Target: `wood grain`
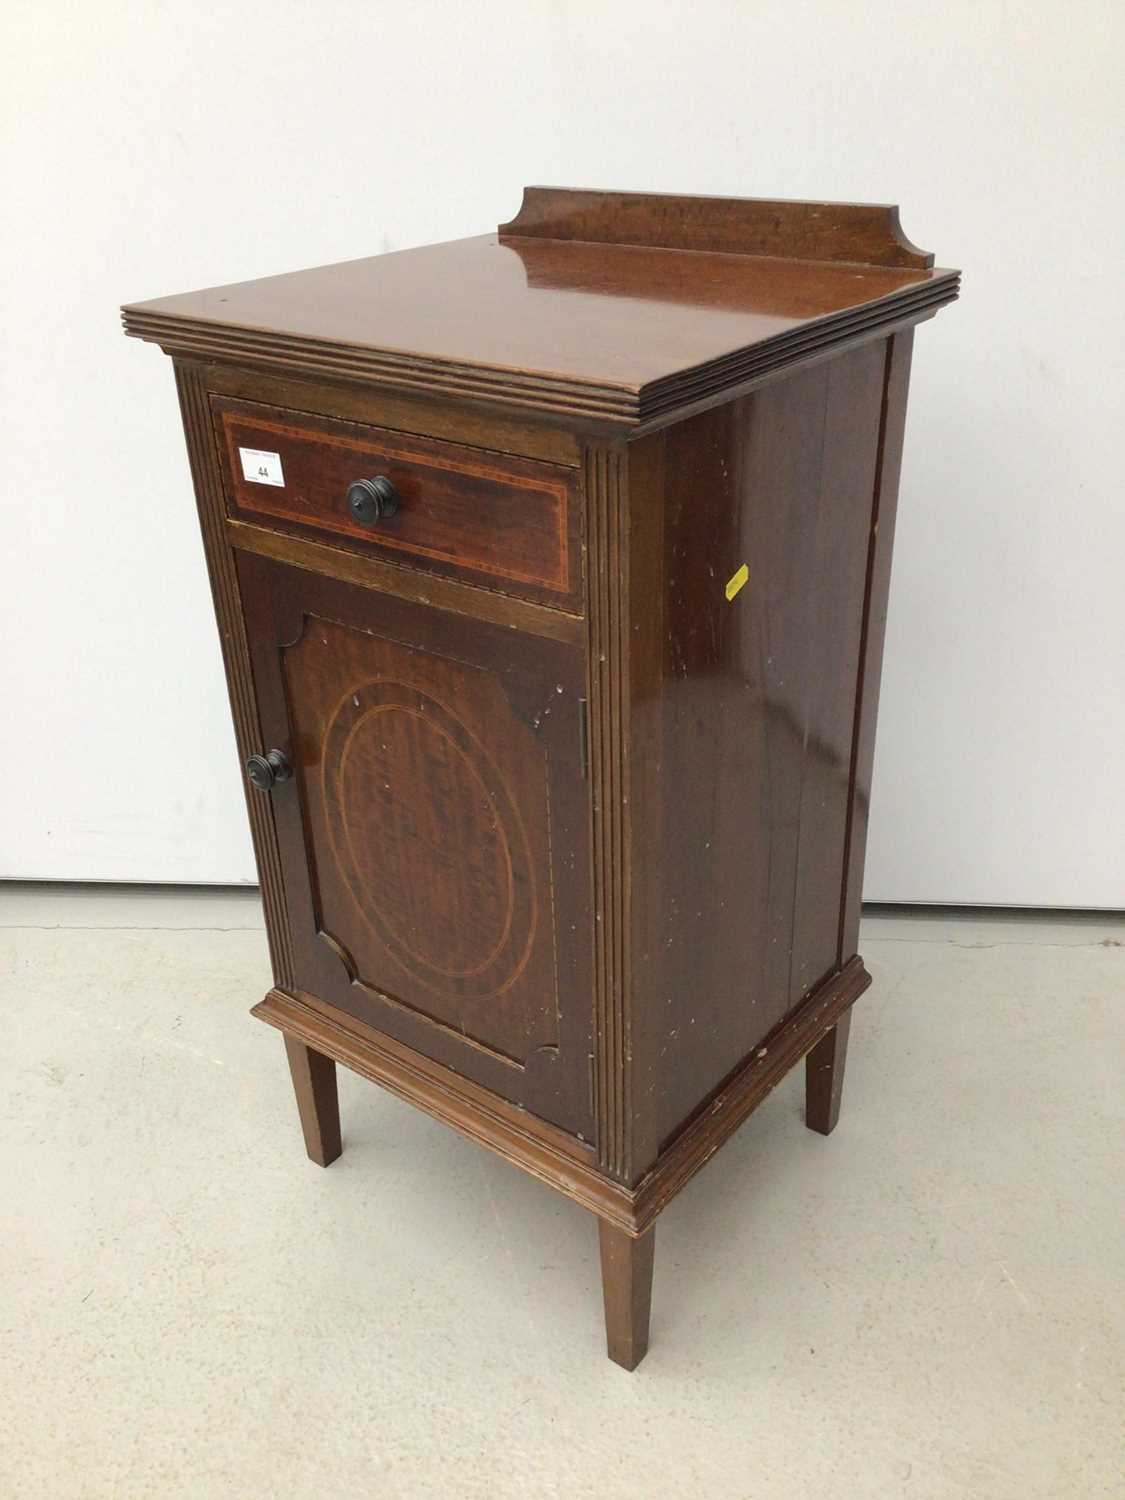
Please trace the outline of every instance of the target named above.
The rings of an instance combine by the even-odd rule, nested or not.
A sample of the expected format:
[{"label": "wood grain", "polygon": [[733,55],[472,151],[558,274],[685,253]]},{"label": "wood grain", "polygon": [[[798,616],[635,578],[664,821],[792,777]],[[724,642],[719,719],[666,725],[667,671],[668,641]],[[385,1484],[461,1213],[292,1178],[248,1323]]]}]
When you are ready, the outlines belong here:
[{"label": "wood grain", "polygon": [[438,578],[402,565],[359,556],[331,545],[276,532],[264,527],[227,520],[227,537],[233,548],[404,600],[481,620],[512,630],[576,646],[585,642],[585,622],[579,616],[450,579]]},{"label": "wood grain", "polygon": [[852,1012],[848,1009],[806,1056],[806,1125],[824,1136],[830,1134],[838,1122],[842,1096],[847,1052]]},{"label": "wood grain", "polygon": [[336,380],[314,380],[273,373],[261,368],[243,369],[226,364],[210,364],[204,370],[207,389],[214,394],[256,401],[282,408],[340,418],[392,430],[571,467],[580,463],[580,444],[574,432],[558,422],[494,408],[413,395]]},{"label": "wood grain", "polygon": [[303,1040],[307,1045],[385,1087],[633,1236],[644,1234],[667,1205],[714,1156],[758,1106],[867,988],[870,978],[858,958],[819,987],[726,1082],[707,1107],[666,1149],[634,1189],[607,1176],[592,1145],[515,1106],[495,1093],[326,1002],[303,992],[272,990],[252,1011],[258,1018]]},{"label": "wood grain", "polygon": [[[663,1003],[644,1007],[645,1025],[655,1030],[633,1079],[634,1097],[657,1100],[657,1144],[670,1140],[737,1064],[839,964],[838,937],[870,519],[885,374],[885,351],[872,344],[760,392],[669,428],[659,440],[664,583],[659,724],[633,749],[661,766],[641,819],[661,827],[659,847],[649,855],[661,881],[644,899],[662,903],[647,984]],[[749,581],[730,599],[725,586],[744,565]]]},{"label": "wood grain", "polygon": [[879,697],[895,527],[914,332],[908,329],[887,341],[885,379],[879,429],[877,469],[869,521],[867,571],[859,668],[857,678],[849,804],[837,959],[842,963],[857,951]]},{"label": "wood grain", "polygon": [[[341,1150],[334,1065],[351,1067],[571,1198],[598,1217],[609,1355],[632,1370],[647,1349],[655,1219],[804,1056],[808,1126],[826,1134],[838,1120],[852,1006],[871,981],[856,952],[879,684],[913,329],[957,295],[959,278],[905,240],[893,208],[533,189],[501,233],[127,307],[126,331],[172,350],[240,754],[283,755],[293,775],[247,797],[276,983],[254,1013],[283,1032],[308,1152],[324,1164]],[[342,506],[348,481],[390,471],[404,501],[397,526],[368,534]],[[241,476],[240,445],[283,453],[286,490],[262,491]]]},{"label": "wood grain", "polygon": [[[250,402],[211,397],[230,515],[372,555],[572,610],[581,609],[580,501],[570,469],[412,437],[367,426]],[[370,527],[355,521],[347,505],[347,489],[353,480],[378,476],[389,478],[398,494],[398,512]],[[275,486],[249,481],[242,475],[240,448],[278,453],[285,483]]]},{"label": "wood grain", "polygon": [[587,1140],[595,1133],[589,1087],[591,926],[586,857],[587,797],[581,757],[580,704],[584,691],[581,655],[564,647],[242,554],[238,562],[264,737],[290,757],[294,777],[271,793],[288,897],[295,985]]},{"label": "wood grain", "polygon": [[[175,371],[181,411],[218,627],[239,756],[243,760],[263,748],[245,621],[233,554],[224,533],[224,503],[202,372],[194,365],[177,362]],[[293,976],[292,941],[277,836],[269,802],[253,792],[244,780],[247,808],[259,877],[275,983],[289,985]]]},{"label": "wood grain", "polygon": [[625,602],[629,588],[629,558],[626,538],[624,454],[619,447],[591,447],[586,452],[585,484],[588,513],[589,605],[588,682],[591,777],[590,815],[594,919],[594,997],[599,1158],[606,1171],[627,1179],[631,1169],[631,1131],[627,999],[630,989],[631,934],[629,928],[629,815],[623,783],[629,761],[627,700],[628,694],[629,645]]},{"label": "wood grain", "polygon": [[497,1154],[584,1207],[632,1231],[631,1197],[627,1190],[607,1179],[597,1168],[595,1147],[527,1112],[460,1073],[397,1041],[394,1037],[355,1018],[330,1003],[302,992],[271,990],[253,1010],[254,1015],[372,1081]]},{"label": "wood grain", "polygon": [[639,1237],[632,1237],[604,1219],[599,1219],[598,1225],[608,1357],[630,1373],[636,1368],[648,1350],[654,1259],[655,1228],[650,1228]]},{"label": "wood grain", "polygon": [[[389,390],[398,400],[420,392],[442,403],[487,403],[496,414],[530,409],[547,418],[630,427],[668,420],[696,405],[718,402],[786,370],[931,315],[958,294],[958,273],[917,264],[928,259],[897,237],[894,210],[860,205],[783,205],[731,199],[701,210],[708,200],[645,196],[639,211],[629,195],[584,195],[596,202],[601,243],[531,234],[483,236],[131,305],[123,309],[126,331],[184,356],[264,368],[271,378],[327,379]],[[636,237],[635,221],[649,221],[663,232],[678,219],[707,247],[691,254],[659,244],[615,243],[607,220],[611,211],[622,214],[621,238]],[[767,254],[717,251],[726,234]],[[725,214],[730,231],[716,227]]]},{"label": "wood grain", "polygon": [[285,1033],[284,1042],[308,1157],[317,1164],[325,1168],[340,1156],[342,1149],[338,1095],[335,1072],[336,1066],[332,1060],[308,1047],[296,1037]]},{"label": "wood grain", "polygon": [[644,1230],[686,1185],[838,1019],[870,985],[871,979],[858,957],[837,974],[830,976],[786,1019],[762,1043],[660,1155],[656,1164],[631,1193],[633,1231]]},{"label": "wood grain", "polygon": [[835,261],[923,269],[933,267],[934,256],[913,246],[902,233],[897,206],[680,195],[526,186],[517,218],[498,227],[501,237],[531,237],[653,247],[700,252]]}]

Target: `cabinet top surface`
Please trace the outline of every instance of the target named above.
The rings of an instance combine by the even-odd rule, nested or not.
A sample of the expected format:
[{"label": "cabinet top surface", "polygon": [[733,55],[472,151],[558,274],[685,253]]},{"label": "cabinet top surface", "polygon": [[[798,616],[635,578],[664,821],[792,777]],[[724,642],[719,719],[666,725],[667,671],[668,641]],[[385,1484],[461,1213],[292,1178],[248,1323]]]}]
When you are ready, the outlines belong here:
[{"label": "cabinet top surface", "polygon": [[126,331],[178,352],[305,366],[311,370],[558,410],[636,421],[746,379],[766,364],[786,361],[905,318],[925,316],[957,294],[957,272],[931,268],[930,258],[902,239],[894,209],[528,189],[518,219],[494,233],[158,299],[124,308]]}]

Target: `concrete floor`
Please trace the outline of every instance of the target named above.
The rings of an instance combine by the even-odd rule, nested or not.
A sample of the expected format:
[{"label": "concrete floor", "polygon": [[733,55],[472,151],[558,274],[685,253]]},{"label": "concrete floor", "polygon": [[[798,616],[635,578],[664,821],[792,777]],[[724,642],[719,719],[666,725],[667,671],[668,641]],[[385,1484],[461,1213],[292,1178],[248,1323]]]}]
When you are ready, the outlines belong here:
[{"label": "concrete floor", "polygon": [[593,1222],[582,1211],[360,1079],[341,1075],[346,1153],[328,1172],[305,1161],[279,1036],[245,1014],[269,981],[258,907],[252,895],[0,889],[4,1038],[0,1070],[0,1496],[40,1499],[378,1496],[381,1500],[615,1497],[770,1500],[774,1497],[1093,1497],[1125,1494],[1120,1448],[1123,1383],[1121,1199],[1125,926],[1107,921],[868,919],[861,944],[876,983],[857,1008],[841,1124],[829,1141],[803,1129],[801,1075],[795,1072],[659,1220],[651,1354],[632,1377],[604,1360]]}]

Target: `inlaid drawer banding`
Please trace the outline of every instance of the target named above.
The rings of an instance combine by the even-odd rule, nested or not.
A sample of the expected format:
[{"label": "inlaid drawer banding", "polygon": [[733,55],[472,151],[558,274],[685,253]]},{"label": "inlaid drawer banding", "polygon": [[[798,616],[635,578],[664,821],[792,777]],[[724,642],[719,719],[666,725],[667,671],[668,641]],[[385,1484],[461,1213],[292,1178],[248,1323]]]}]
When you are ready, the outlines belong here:
[{"label": "inlaid drawer banding", "polygon": [[[316,536],[340,546],[577,612],[581,605],[580,507],[575,473],[566,467],[410,436],[362,424],[214,396],[211,400],[228,513],[232,518],[298,534]],[[256,464],[263,470],[263,479],[253,478]]]}]

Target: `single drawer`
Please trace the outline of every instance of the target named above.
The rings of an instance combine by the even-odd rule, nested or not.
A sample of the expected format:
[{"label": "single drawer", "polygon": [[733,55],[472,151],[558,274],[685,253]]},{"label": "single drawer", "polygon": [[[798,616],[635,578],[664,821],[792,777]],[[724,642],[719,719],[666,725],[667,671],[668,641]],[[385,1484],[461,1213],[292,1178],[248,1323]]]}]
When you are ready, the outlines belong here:
[{"label": "single drawer", "polygon": [[[453,576],[484,587],[573,610],[581,609],[580,505],[576,472],[566,467],[417,437],[369,426],[212,395],[211,402],[229,515],[236,519],[323,540],[418,569]],[[390,482],[376,486],[374,503],[348,491],[359,480]],[[380,515],[379,497],[389,496],[394,510]]]}]

